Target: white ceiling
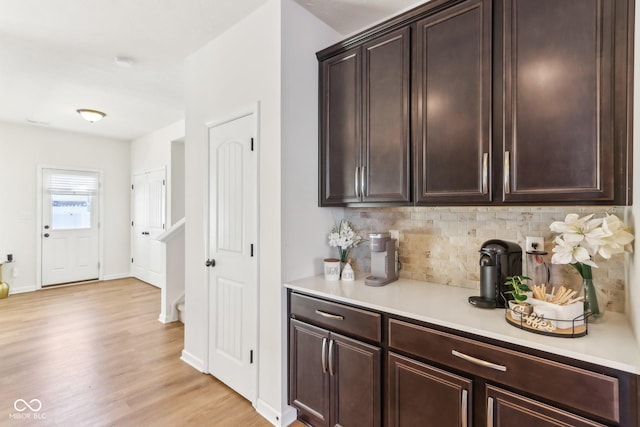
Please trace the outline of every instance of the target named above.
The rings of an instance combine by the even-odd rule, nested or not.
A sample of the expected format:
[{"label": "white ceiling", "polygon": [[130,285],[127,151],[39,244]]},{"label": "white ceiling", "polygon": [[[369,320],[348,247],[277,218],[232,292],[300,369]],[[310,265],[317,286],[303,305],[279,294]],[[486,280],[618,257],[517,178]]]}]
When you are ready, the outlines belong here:
[{"label": "white ceiling", "polygon": [[[0,120],[23,123],[38,122],[40,126],[130,140],[184,118],[183,87],[183,60],[190,54],[206,44],[267,0],[113,0],[100,2],[93,0],[0,0]],[[295,0],[344,35],[348,34],[416,4],[415,0]],[[98,109],[108,114],[104,120],[92,124],[84,121],[74,112],[79,108]],[[135,62],[133,66],[124,69],[114,63],[115,56],[131,57]]]},{"label": "white ceiling", "polygon": [[355,32],[420,4],[425,3],[430,0],[294,0],[322,20],[341,33],[347,35]]}]

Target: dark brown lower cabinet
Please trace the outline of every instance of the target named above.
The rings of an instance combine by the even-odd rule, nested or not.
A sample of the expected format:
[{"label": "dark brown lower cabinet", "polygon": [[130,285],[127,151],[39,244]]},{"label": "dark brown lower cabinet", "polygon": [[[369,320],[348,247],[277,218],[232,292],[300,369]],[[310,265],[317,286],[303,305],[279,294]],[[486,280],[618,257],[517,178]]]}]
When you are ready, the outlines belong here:
[{"label": "dark brown lower cabinet", "polygon": [[575,427],[600,426],[604,425],[525,397],[488,385],[486,389],[487,403],[487,426],[504,427],[551,427],[570,426]]},{"label": "dark brown lower cabinet", "polygon": [[290,403],[298,409],[299,419],[313,426],[344,426],[380,427],[381,423],[381,349],[376,347],[318,327],[292,319],[290,323]]},{"label": "dark brown lower cabinet", "polygon": [[442,427],[451,427],[470,426],[472,401],[472,381],[468,379],[390,352],[388,359],[388,426],[393,427],[435,426]]},{"label": "dark brown lower cabinet", "polygon": [[[388,358],[388,427],[406,427],[423,426],[456,427],[473,425],[473,380],[446,371],[390,352]],[[485,400],[487,405],[485,414],[480,415],[480,419],[486,422],[487,427],[571,427],[606,426],[601,424],[532,399],[486,384]]]},{"label": "dark brown lower cabinet", "polygon": [[[573,360],[528,348],[501,343],[447,328],[307,295],[291,292],[289,310],[289,403],[298,410],[298,419],[314,427],[381,427],[383,418],[385,427],[580,427],[587,426],[640,427],[640,381],[637,375],[604,366]],[[382,377],[385,381],[384,394],[381,389]]]},{"label": "dark brown lower cabinet", "polygon": [[453,331],[435,329],[426,324],[409,322],[398,319],[388,319],[389,368],[387,372],[388,410],[388,426],[424,425],[429,426],[526,427],[569,426],[638,426],[638,385],[637,376],[599,366],[577,366],[532,354],[526,349],[519,351],[458,335]]},{"label": "dark brown lower cabinet", "polygon": [[290,403],[299,409],[300,418],[315,426],[328,426],[330,406],[329,393],[329,379],[327,373],[326,361],[327,341],[329,337],[329,331],[300,322],[291,319],[290,324],[290,339],[291,343],[290,360]]}]

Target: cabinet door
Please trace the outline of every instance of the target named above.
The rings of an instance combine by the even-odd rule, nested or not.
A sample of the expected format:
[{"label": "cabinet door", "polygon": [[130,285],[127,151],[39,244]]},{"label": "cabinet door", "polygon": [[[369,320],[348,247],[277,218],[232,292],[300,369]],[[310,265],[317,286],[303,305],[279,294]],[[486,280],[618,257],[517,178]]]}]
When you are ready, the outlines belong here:
[{"label": "cabinet door", "polygon": [[492,386],[487,386],[487,427],[495,427],[561,427],[571,426],[575,427],[600,426],[604,425],[536,401]]},{"label": "cabinet door", "polygon": [[393,353],[389,353],[388,360],[388,427],[411,427],[425,425],[443,427],[457,427],[470,425],[472,401],[472,384],[470,380]]},{"label": "cabinet door", "polygon": [[504,201],[512,202],[579,201],[612,201],[614,197],[614,113],[625,115],[625,109],[614,112],[614,72],[625,74],[625,68],[614,70],[614,52],[615,4],[620,3],[613,0],[504,0],[504,124],[503,181]]},{"label": "cabinet door", "polygon": [[320,63],[320,91],[321,95],[320,116],[320,206],[342,205],[359,201],[359,187],[361,156],[362,135],[361,48],[357,47]]},{"label": "cabinet door", "polygon": [[408,203],[410,199],[410,135],[409,131],[410,77],[410,29],[407,27],[400,30],[377,38],[363,46],[363,79],[364,89],[363,94],[364,146],[361,180],[363,202],[401,202]]},{"label": "cabinet door", "polygon": [[329,333],[325,330],[294,320],[290,320],[290,379],[289,396],[290,404],[296,407],[299,411],[299,419],[303,420],[316,427],[329,425],[330,402],[329,397],[329,379],[327,374],[326,357],[328,349],[328,341]]},{"label": "cabinet door", "polygon": [[381,423],[381,349],[349,338],[332,333],[329,350],[329,369],[331,380],[332,410],[331,426],[344,426],[379,427]]},{"label": "cabinet door", "polygon": [[488,203],[491,199],[491,139],[490,129],[491,111],[491,0],[469,0],[419,21],[416,26],[415,83],[417,95],[414,99],[416,118],[414,124],[416,204],[442,204]]}]

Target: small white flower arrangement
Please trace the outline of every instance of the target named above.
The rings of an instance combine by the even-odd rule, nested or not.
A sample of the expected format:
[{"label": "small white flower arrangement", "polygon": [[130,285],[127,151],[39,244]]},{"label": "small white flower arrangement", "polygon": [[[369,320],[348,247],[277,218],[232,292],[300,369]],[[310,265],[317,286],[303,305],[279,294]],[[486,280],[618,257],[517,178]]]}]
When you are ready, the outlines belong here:
[{"label": "small white flower arrangement", "polygon": [[357,246],[365,240],[355,231],[352,225],[349,221],[343,219],[335,226],[334,226],[328,236],[328,240],[329,246],[338,248],[339,254],[339,258],[342,263],[346,263],[348,260],[348,256],[351,249]]}]

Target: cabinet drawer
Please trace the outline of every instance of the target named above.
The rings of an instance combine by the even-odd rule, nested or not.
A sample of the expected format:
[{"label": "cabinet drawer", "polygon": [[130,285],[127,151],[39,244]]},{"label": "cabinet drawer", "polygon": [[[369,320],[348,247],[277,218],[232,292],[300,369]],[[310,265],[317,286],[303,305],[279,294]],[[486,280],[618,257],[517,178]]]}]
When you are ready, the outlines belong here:
[{"label": "cabinet drawer", "polygon": [[397,320],[391,319],[389,323],[389,347],[481,377],[494,382],[510,386],[541,397],[549,401],[556,402],[616,423],[620,422],[619,382],[616,378],[519,352],[510,350],[443,332]]},{"label": "cabinet drawer", "polygon": [[381,342],[382,319],[380,314],[356,308],[351,307],[338,303],[334,303],[303,295],[291,293],[291,317],[295,319],[304,320],[315,325],[324,327],[334,331],[341,332],[374,341]]}]

